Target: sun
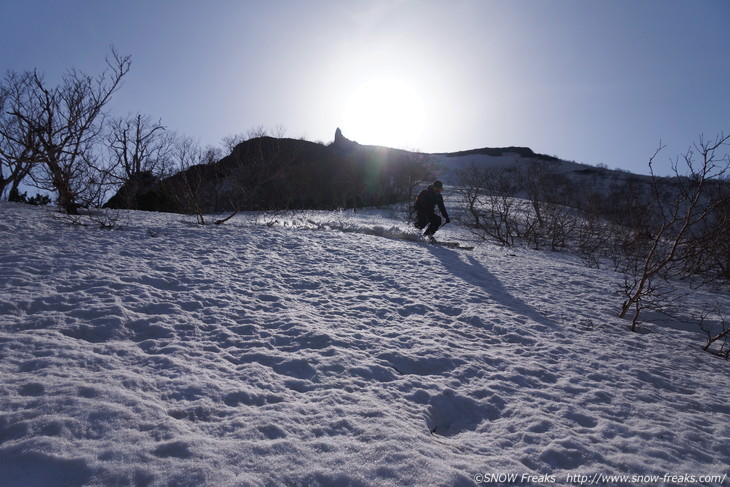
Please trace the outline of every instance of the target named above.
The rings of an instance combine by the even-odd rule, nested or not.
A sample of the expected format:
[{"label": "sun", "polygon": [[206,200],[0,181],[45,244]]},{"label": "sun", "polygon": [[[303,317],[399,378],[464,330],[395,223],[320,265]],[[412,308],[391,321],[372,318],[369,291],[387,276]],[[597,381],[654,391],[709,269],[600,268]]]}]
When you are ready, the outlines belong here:
[{"label": "sun", "polygon": [[425,113],[423,101],[416,91],[406,83],[395,78],[381,77],[366,81],[354,89],[347,102],[345,109],[345,131],[349,138],[363,144],[376,145],[407,149],[416,148],[423,130]]}]

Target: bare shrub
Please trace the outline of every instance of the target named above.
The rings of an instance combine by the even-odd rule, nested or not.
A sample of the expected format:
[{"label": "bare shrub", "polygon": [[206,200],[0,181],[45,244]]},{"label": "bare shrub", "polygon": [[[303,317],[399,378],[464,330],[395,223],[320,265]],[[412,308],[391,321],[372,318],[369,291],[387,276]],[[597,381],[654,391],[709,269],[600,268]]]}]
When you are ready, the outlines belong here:
[{"label": "bare shrub", "polygon": [[712,142],[701,139],[681,158],[687,175],[680,174],[679,158],[673,161],[673,170],[675,175],[670,184],[654,176],[653,163],[661,148],[650,158],[649,165],[653,179],[653,203],[656,210],[656,221],[645,230],[651,232],[645,240],[646,246],[639,246],[637,266],[628,272],[623,293],[626,298],[618,315],[623,318],[633,309],[632,330],[636,330],[639,316],[646,303],[656,299],[657,290],[672,279],[685,278],[694,275],[696,256],[702,254],[707,248],[707,243],[715,240],[707,232],[710,228],[706,225],[723,203],[712,197],[711,185],[722,178],[730,164],[727,154],[722,155],[718,152],[730,137],[721,135]]},{"label": "bare shrub", "polygon": [[1,136],[26,149],[15,155],[22,160],[33,161],[31,176],[37,188],[54,191],[57,195],[59,206],[67,213],[75,215],[80,207],[95,206],[101,201],[109,183],[108,171],[100,164],[96,150],[96,143],[103,126],[103,110],[129,70],[131,61],[129,56],[119,56],[112,48],[112,55],[107,58],[107,69],[96,78],[72,69],[67,72],[58,86],[49,87],[41,74],[36,71],[20,75],[12,74],[6,79],[18,88],[16,94],[8,100],[7,111],[11,118],[4,126]]},{"label": "bare shrub", "polygon": [[513,246],[520,233],[518,226],[518,201],[516,197],[517,190],[509,173],[503,168],[478,168],[473,165],[458,172],[457,176],[459,191],[464,209],[464,222],[474,233],[482,238],[489,239],[506,246]]},{"label": "bare shrub", "polygon": [[[730,326],[721,312],[718,306],[715,306],[712,313],[703,310],[698,319],[698,326],[706,334],[706,343],[702,350],[714,353],[727,359],[730,359]],[[713,345],[719,344],[719,348],[712,349]]]}]

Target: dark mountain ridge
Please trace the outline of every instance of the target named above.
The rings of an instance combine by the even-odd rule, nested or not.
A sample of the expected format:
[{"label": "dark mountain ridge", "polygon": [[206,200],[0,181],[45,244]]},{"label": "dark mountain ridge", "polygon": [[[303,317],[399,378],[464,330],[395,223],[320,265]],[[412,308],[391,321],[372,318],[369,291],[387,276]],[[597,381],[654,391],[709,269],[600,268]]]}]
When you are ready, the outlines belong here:
[{"label": "dark mountain ridge", "polygon": [[410,174],[418,167],[422,167],[421,160],[412,153],[403,150],[361,145],[344,138],[340,135],[332,144],[326,145],[298,139],[263,137],[253,138],[237,145],[229,155],[212,164],[201,164],[190,167],[168,178],[159,179],[150,174],[144,174],[124,185],[107,203],[107,207],[187,213],[192,211],[215,212],[234,210],[251,210],[353,207],[388,204],[402,199],[416,176]]},{"label": "dark mountain ridge", "polygon": [[328,145],[299,139],[264,137],[252,138],[236,146],[231,153],[215,163],[191,166],[170,177],[161,179],[147,172],[126,183],[107,203],[107,207],[185,213],[213,213],[234,210],[311,209],[348,208],[385,205],[411,199],[416,188],[436,178],[442,178],[446,184],[456,185],[460,183],[460,174],[467,168],[501,168],[515,184],[520,185],[519,173],[528,167],[537,168],[545,176],[545,183],[570,188],[574,200],[588,199],[588,191],[606,195],[616,192],[617,188],[648,186],[649,177],[564,161],[554,156],[538,154],[526,147],[484,148],[448,153],[422,153],[378,146],[362,145],[346,138],[338,128],[333,142]]}]

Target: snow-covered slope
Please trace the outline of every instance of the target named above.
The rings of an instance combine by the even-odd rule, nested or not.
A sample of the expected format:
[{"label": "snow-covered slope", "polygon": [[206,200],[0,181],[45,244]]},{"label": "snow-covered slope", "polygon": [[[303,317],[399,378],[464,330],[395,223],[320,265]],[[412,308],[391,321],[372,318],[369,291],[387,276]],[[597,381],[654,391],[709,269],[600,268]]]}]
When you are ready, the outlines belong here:
[{"label": "snow-covered slope", "polygon": [[542,178],[541,184],[555,185],[556,181],[562,182],[562,186],[575,194],[578,201],[585,201],[595,194],[608,198],[623,198],[622,194],[628,192],[634,195],[643,193],[649,196],[651,189],[649,176],[557,159],[555,157],[535,155],[527,157],[522,153],[506,151],[499,155],[489,154],[499,149],[484,149],[459,153],[431,155],[430,161],[435,167],[436,176],[441,179],[448,185],[461,185],[459,172],[473,168],[482,171],[495,171],[497,175],[503,172],[514,185],[524,191],[524,177],[531,172],[533,178]]},{"label": "snow-covered slope", "polygon": [[549,173],[560,174],[566,174],[587,169],[597,169],[590,166],[562,160],[553,157],[534,154],[529,148],[515,148],[514,152],[511,148],[499,149],[492,149],[486,148],[454,153],[434,154],[430,155],[430,162],[435,165],[437,176],[442,179],[448,184],[456,184],[458,180],[458,172],[472,167],[482,170],[489,169],[509,170],[513,171],[530,164],[537,164],[547,169]]},{"label": "snow-covered slope", "polygon": [[[577,475],[696,475],[720,475],[720,481],[701,480],[707,485],[725,485],[730,463],[730,380],[727,363],[702,351],[695,331],[649,325],[644,333],[633,335],[617,317],[619,274],[587,268],[571,256],[501,248],[478,242],[471,253],[410,241],[411,232],[401,223],[378,213],[312,213],[270,216],[241,215],[222,226],[197,226],[181,215],[124,213],[125,228],[112,231],[74,225],[47,210],[2,202],[0,209],[0,486],[91,485],[332,486],[474,486],[501,475],[517,475],[518,484],[573,485]],[[469,239],[462,229],[449,225],[439,234],[444,240]],[[601,485],[617,485],[619,480],[600,477]]]}]

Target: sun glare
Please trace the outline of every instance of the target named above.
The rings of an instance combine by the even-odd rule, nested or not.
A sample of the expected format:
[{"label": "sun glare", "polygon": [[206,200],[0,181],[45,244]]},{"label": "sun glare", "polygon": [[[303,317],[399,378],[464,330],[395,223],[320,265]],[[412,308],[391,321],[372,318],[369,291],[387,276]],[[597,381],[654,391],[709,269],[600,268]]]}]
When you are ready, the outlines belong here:
[{"label": "sun glare", "polygon": [[345,109],[345,134],[350,138],[364,144],[378,145],[408,149],[416,149],[423,128],[425,112],[422,100],[414,89],[402,81],[390,78],[378,78],[363,83],[352,92]]}]

